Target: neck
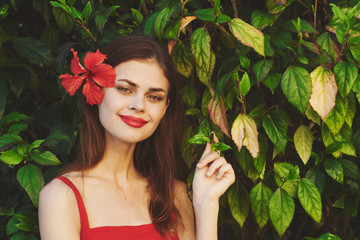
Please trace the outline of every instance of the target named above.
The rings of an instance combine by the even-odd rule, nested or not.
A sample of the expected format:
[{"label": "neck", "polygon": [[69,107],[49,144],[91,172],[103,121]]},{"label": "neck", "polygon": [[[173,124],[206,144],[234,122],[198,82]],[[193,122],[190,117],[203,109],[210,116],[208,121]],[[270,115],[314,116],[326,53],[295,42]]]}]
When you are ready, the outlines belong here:
[{"label": "neck", "polygon": [[106,146],[103,158],[101,160],[97,166],[93,170],[94,173],[102,178],[117,182],[119,185],[126,186],[128,181],[133,178],[137,178],[141,175],[136,171],[133,160],[134,150],[137,143],[126,143],[117,141],[106,136]]}]

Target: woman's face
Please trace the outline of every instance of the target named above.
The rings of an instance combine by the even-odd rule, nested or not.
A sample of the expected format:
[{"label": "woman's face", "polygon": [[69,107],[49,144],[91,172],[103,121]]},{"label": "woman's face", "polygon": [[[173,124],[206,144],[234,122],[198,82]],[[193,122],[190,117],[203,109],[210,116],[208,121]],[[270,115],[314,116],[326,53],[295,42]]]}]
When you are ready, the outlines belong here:
[{"label": "woman's face", "polygon": [[150,59],[144,60],[130,60],[120,64],[114,68],[116,73],[115,87],[111,88],[104,88],[104,97],[102,102],[98,105],[99,111],[99,119],[105,130],[107,140],[112,139],[123,142],[130,143],[137,143],[151,136],[156,129],[166,110],[168,105],[167,95],[169,88],[169,82],[158,63],[154,60]]}]

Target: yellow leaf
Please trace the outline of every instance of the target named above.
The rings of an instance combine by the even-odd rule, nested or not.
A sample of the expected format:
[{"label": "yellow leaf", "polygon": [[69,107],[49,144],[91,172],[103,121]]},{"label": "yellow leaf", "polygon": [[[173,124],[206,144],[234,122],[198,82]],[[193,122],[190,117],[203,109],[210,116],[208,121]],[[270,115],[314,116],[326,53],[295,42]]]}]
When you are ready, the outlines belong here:
[{"label": "yellow leaf", "polygon": [[241,114],[240,113],[233,123],[233,125],[231,131],[231,135],[234,142],[237,146],[238,147],[238,151],[240,151],[242,147],[244,138],[245,137],[244,124],[243,119]]},{"label": "yellow leaf", "polygon": [[180,27],[178,33],[178,37],[180,37],[180,32],[192,21],[198,18],[195,16],[185,16],[187,17],[183,17],[181,20]]},{"label": "yellow leaf", "polygon": [[240,41],[243,44],[254,49],[257,53],[263,56],[265,56],[264,47],[265,43],[265,39],[263,33],[259,30],[251,25],[238,18],[234,18],[229,24],[230,31],[232,32],[236,39]]},{"label": "yellow leaf", "polygon": [[310,75],[312,82],[312,93],[309,101],[314,110],[318,113],[323,121],[335,105],[336,96],[338,89],[335,79],[334,74],[328,69],[322,66],[318,66]]},{"label": "yellow leaf", "polygon": [[231,132],[232,138],[237,146],[239,151],[242,147],[244,145],[249,151],[254,158],[258,158],[259,148],[258,133],[256,124],[254,120],[249,116],[245,114],[239,114],[239,115],[235,120],[232,127]]}]

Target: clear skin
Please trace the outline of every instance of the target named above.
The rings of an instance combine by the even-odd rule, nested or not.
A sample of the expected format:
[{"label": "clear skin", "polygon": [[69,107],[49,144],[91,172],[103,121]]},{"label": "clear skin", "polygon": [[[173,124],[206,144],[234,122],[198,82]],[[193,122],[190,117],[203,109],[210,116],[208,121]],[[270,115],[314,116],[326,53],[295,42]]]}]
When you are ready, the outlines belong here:
[{"label": "clear skin", "polygon": [[[104,99],[99,106],[99,118],[105,129],[106,143],[105,153],[98,165],[82,174],[78,172],[70,172],[65,175],[76,185],[82,195],[88,215],[90,228],[105,226],[140,225],[152,223],[147,207],[149,196],[147,189],[147,180],[138,173],[133,164],[133,154],[136,143],[149,137],[156,129],[168,106],[167,95],[169,83],[159,65],[152,60],[131,60],[114,67],[117,75],[115,87],[104,89]],[[235,180],[234,172],[230,164],[216,152],[211,152],[209,143],[205,149],[196,169],[193,184],[193,204],[188,197],[185,184],[179,181],[175,182],[175,204],[181,216],[183,225],[178,220],[177,232],[181,240],[204,239],[208,240],[217,239],[218,199]],[[75,197],[71,189],[59,180],[55,179],[44,187],[40,194],[39,207],[39,220],[41,239],[46,240],[80,240],[80,219]],[[136,117],[148,121],[145,125],[139,128],[135,128],[125,123],[120,117],[122,115]],[[196,234],[194,228],[194,215],[196,224]]]}]

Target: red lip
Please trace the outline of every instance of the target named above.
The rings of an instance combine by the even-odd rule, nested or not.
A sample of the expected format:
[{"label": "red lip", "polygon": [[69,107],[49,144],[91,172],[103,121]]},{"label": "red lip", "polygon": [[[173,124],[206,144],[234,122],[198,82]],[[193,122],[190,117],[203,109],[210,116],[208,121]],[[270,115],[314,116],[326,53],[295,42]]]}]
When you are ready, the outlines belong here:
[{"label": "red lip", "polygon": [[148,121],[145,120],[141,118],[137,118],[129,115],[119,115],[119,116],[122,120],[125,123],[130,126],[135,128],[139,128],[145,125]]}]

